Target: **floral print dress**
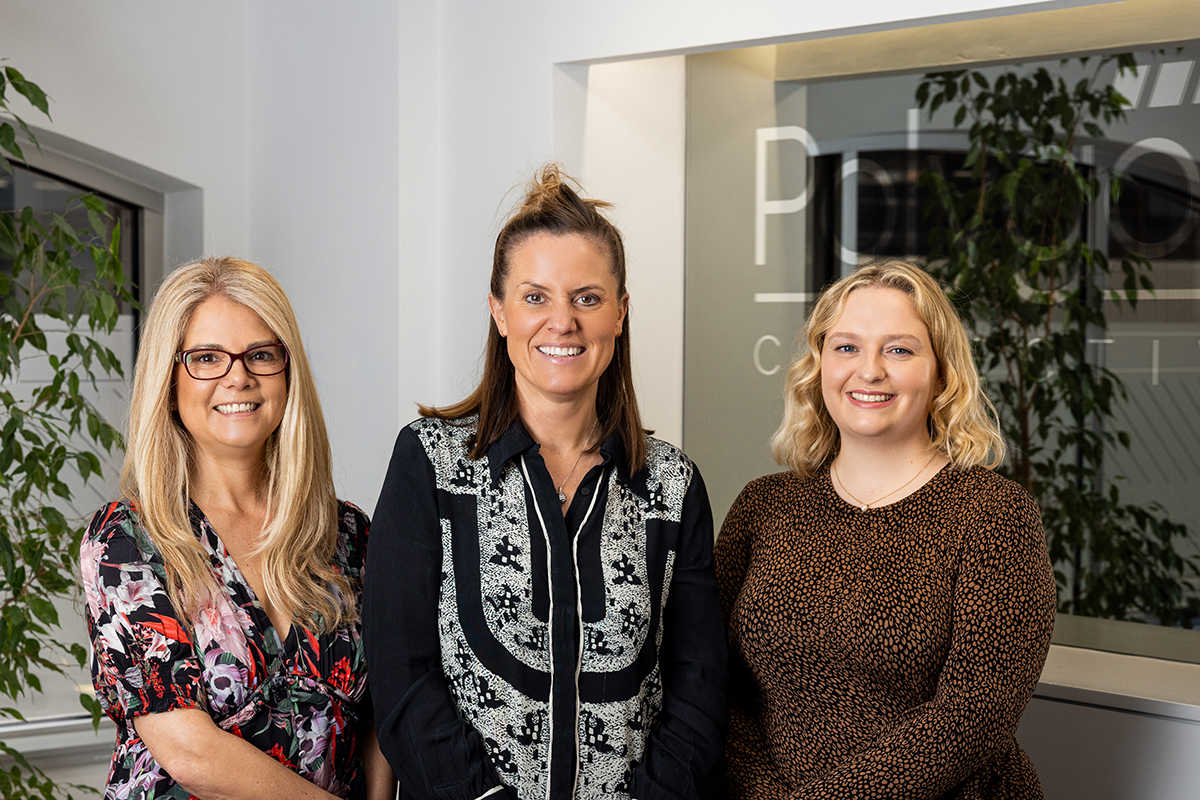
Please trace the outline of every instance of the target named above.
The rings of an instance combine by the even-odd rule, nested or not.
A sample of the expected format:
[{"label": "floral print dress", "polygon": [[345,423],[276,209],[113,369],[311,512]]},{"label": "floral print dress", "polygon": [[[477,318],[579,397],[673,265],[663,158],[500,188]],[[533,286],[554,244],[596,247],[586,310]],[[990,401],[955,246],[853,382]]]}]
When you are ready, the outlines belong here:
[{"label": "floral print dress", "polygon": [[[103,798],[186,800],[190,795],[157,763],[133,727],[136,716],[185,708],[204,709],[223,730],[240,736],[323,789],[341,797],[361,796],[364,786],[357,740],[361,716],[369,713],[360,623],[319,636],[295,623],[282,642],[261,603],[201,510],[192,502],[188,508],[193,529],[207,551],[217,584],[225,588],[189,622],[176,613],[167,594],[164,562],[128,501],[109,503],[94,516],[81,547],[81,567],[92,652],[91,671],[97,699],[119,731]],[[369,524],[364,514],[351,504],[341,502],[335,564],[359,592]]]}]

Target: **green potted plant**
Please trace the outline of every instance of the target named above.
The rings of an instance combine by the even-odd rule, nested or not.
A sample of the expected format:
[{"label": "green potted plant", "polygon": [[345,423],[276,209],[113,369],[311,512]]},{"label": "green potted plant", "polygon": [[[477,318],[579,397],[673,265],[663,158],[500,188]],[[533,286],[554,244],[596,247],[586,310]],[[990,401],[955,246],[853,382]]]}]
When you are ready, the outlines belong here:
[{"label": "green potted plant", "polygon": [[[132,288],[119,259],[120,226],[112,222],[102,199],[85,195],[74,201],[89,223],[85,231],[67,221],[76,213],[43,213],[28,207],[0,212],[0,694],[13,702],[0,704],[0,718],[22,719],[15,705],[22,696],[42,690],[38,672],[66,674],[62,658],[84,666],[88,652],[78,643],[62,643],[54,599],[77,596],[77,552],[86,520],[71,518],[69,482],[76,474],[85,481],[101,475],[100,454],[122,446],[121,434],[101,416],[87,394],[101,377],[122,375],[120,360],[98,337],[114,331],[122,303],[134,304]],[[12,65],[1,65],[0,84],[0,174],[13,174],[9,159],[24,160],[26,147],[38,147],[33,132],[9,104],[19,95],[49,119],[47,95]],[[0,769],[0,798],[71,796],[10,745],[0,741],[0,754],[8,763]],[[79,698],[98,723],[99,707],[86,693]],[[29,383],[29,367],[40,360],[38,371],[46,380]],[[80,270],[81,260],[93,269]]]},{"label": "green potted plant", "polygon": [[[1101,172],[1076,160],[1081,137],[1101,138],[1106,125],[1123,118],[1128,102],[1101,75],[1134,68],[1131,53],[1077,61],[1082,76],[1072,84],[1041,66],[1026,73],[1015,67],[992,77],[980,70],[953,70],[924,75],[916,92],[917,104],[930,113],[957,105],[952,125],[968,127],[969,145],[964,166],[971,178],[962,182],[932,172],[921,179],[931,193],[934,222],[929,268],[943,283],[977,339],[977,355],[1011,449],[1005,471],[1041,502],[1050,553],[1059,585],[1060,611],[1083,615],[1186,625],[1190,618],[1184,611],[1197,574],[1197,559],[1187,554],[1187,528],[1171,520],[1158,504],[1136,505],[1121,501],[1120,476],[1112,474],[1105,452],[1130,446],[1129,435],[1115,426],[1115,405],[1125,394],[1120,377],[1088,359],[1088,340],[1107,327],[1104,298],[1135,305],[1138,289],[1153,289],[1148,260],[1128,254],[1114,264],[1079,233],[1090,205],[1107,202]],[[1110,175],[1113,200],[1120,188],[1119,176]]]}]

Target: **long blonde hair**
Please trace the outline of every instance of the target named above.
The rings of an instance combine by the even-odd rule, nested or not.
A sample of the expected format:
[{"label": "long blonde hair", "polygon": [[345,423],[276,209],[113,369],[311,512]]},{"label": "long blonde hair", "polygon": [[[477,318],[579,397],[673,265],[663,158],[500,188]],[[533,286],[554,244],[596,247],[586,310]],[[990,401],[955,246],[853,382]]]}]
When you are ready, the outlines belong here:
[{"label": "long blonde hair", "polygon": [[337,541],[337,503],[332,482],[331,455],[319,401],[292,308],[280,284],[260,266],[234,258],[205,258],[174,269],[159,288],[142,329],[133,384],[126,455],[121,478],[121,493],[134,503],[141,522],[166,563],[169,595],[178,613],[190,620],[218,589],[206,552],[192,529],[188,514],[189,482],[193,467],[194,443],[174,408],[175,358],[195,309],[210,296],[222,295],[255,311],[288,349],[287,395],[281,423],[265,444],[264,469],[268,515],[257,550],[267,599],[291,619],[319,632],[337,629],[357,612],[348,581],[330,565]]},{"label": "long blonde hair", "polygon": [[1004,460],[1005,445],[994,406],[983,392],[965,329],[941,287],[923,270],[907,262],[892,260],[865,266],[829,286],[819,298],[808,319],[804,331],[805,348],[791,363],[787,376],[783,420],[771,440],[772,452],[776,460],[804,477],[813,473],[837,455],[840,434],[824,403],[821,388],[821,355],[826,334],[841,316],[849,293],[864,287],[893,288],[907,294],[928,331],[939,369],[940,390],[933,400],[928,422],[931,443],[946,454],[957,469],[980,465],[993,469]]}]

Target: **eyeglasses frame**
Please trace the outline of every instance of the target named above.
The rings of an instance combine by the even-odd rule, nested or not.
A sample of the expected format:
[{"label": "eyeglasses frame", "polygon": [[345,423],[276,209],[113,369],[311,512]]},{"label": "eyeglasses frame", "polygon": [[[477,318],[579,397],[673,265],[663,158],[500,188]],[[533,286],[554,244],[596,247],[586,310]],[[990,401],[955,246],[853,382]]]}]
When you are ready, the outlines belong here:
[{"label": "eyeglasses frame", "polygon": [[[248,374],[258,377],[267,377],[279,374],[285,371],[290,363],[290,354],[285,344],[281,342],[275,342],[255,346],[236,354],[219,347],[199,347],[180,351],[175,354],[174,362],[182,365],[190,378],[203,381],[210,380],[219,380],[227,376],[235,362],[241,360],[244,368]],[[226,370],[221,375],[208,377],[198,377],[191,373],[186,357],[197,352],[210,352],[212,351],[220,352],[230,357]],[[248,354],[267,347],[277,347],[282,348],[284,356],[282,366],[276,371],[269,373],[259,373],[252,370],[245,358]]]}]

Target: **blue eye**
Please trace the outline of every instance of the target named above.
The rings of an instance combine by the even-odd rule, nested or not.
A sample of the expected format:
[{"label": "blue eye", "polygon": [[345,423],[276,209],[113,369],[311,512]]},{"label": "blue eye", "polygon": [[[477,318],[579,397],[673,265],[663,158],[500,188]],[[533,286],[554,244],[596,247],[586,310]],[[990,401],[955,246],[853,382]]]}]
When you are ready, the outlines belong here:
[{"label": "blue eye", "polygon": [[889,352],[907,356],[909,355],[913,355],[913,351],[908,348],[900,346],[896,346],[889,349]]},{"label": "blue eye", "polygon": [[833,350],[836,352],[840,352],[845,353],[855,352],[857,348],[851,344],[842,344],[840,345],[834,346]]}]

